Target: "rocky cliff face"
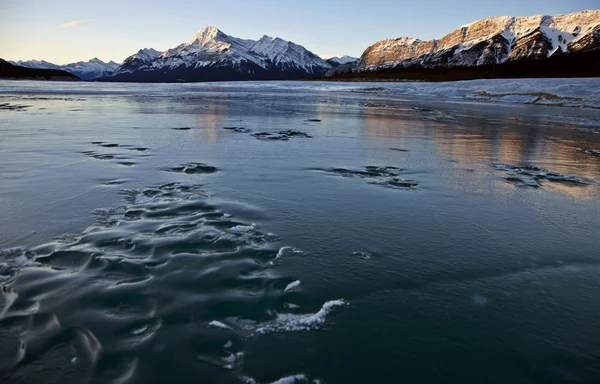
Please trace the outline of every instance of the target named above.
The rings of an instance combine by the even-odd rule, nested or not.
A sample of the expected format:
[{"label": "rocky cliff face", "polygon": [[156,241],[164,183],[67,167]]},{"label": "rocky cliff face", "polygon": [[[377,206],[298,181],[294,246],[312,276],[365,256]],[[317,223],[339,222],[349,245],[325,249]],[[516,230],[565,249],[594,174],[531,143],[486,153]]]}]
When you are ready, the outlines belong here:
[{"label": "rocky cliff face", "polygon": [[573,52],[584,52],[600,49],[600,10],[577,12],[567,15],[520,17],[490,17],[459,28],[439,40],[422,41],[418,39],[405,37],[380,41],[366,49],[354,71],[376,70],[386,68],[443,68],[480,66],[529,59],[544,59],[557,54]]}]

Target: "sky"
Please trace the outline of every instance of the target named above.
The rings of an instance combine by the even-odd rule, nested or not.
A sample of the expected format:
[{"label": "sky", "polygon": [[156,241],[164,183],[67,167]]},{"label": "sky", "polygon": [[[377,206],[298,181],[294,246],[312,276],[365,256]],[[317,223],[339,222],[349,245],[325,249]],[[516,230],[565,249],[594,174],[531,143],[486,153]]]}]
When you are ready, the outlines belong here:
[{"label": "sky", "polygon": [[335,55],[344,54],[359,56],[370,45],[381,39],[406,36],[427,40],[441,37],[464,24],[490,16],[529,16],[541,14],[560,14],[600,8],[600,0],[410,0],[178,0],[164,1],[142,0],[107,0],[99,1],[77,0],[0,0],[0,58],[11,60],[37,59],[63,64],[97,57],[105,61],[113,60],[119,63],[142,48],[152,48],[162,51],[188,41],[198,30],[213,24],[225,33],[236,37],[257,39],[266,34],[295,42],[320,55]]}]

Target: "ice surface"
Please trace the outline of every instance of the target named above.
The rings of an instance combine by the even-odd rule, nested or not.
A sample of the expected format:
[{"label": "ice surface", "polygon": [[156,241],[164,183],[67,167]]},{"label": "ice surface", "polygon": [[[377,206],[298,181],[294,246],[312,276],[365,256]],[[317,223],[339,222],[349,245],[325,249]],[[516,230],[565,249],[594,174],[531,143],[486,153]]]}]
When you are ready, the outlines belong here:
[{"label": "ice surface", "polygon": [[[344,95],[351,93],[376,93],[382,103],[388,97],[401,97],[435,99],[449,99],[461,101],[481,101],[498,102],[502,97],[504,102],[525,103],[574,107],[600,108],[600,78],[555,78],[551,79],[492,79],[449,82],[381,82],[376,85],[372,83],[348,82],[239,82],[235,84],[236,92],[250,91],[303,92],[330,93]],[[212,92],[233,86],[230,82],[216,82],[212,83],[174,84],[162,85],[158,91],[155,84],[115,84],[92,87],[86,83],[79,84],[53,83],[51,91],[53,95],[69,94],[86,95],[111,95],[115,93],[122,95],[134,95],[152,90],[152,96],[185,98],[200,96],[205,92]],[[16,94],[45,93],[49,92],[38,82],[0,81],[0,93],[5,95]],[[506,96],[524,96],[524,99],[511,99]]]},{"label": "ice surface", "polygon": [[[384,88],[379,90],[378,94],[425,97],[433,97],[445,99],[480,100],[521,104],[533,104],[575,107],[600,108],[600,78],[586,78],[584,79],[513,79],[475,80],[455,82],[433,83],[424,82],[420,83],[409,82],[397,83],[386,83]],[[364,88],[355,86],[353,91],[359,91]]]}]

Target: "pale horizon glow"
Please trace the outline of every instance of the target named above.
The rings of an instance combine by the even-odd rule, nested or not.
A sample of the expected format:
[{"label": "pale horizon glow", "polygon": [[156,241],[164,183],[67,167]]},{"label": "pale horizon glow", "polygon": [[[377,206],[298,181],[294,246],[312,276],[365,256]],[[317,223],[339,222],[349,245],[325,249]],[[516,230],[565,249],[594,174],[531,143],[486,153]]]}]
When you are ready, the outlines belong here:
[{"label": "pale horizon glow", "polygon": [[68,28],[75,27],[90,23],[93,21],[91,20],[76,20],[78,21],[73,21],[65,23],[62,24],[57,27],[61,28]]},{"label": "pale horizon glow", "polygon": [[101,3],[85,0],[55,0],[51,2],[36,0],[3,0],[0,18],[0,58],[7,60],[43,60],[57,64],[64,64],[88,60],[97,57],[106,62],[113,61],[119,63],[142,48],[152,48],[162,52],[187,41],[201,29],[209,25],[214,25],[226,34],[245,39],[258,39],[264,35],[279,37],[301,45],[313,52],[324,56],[343,55],[359,57],[367,47],[382,39],[405,37],[413,37],[423,40],[438,39],[463,25],[491,16],[524,16],[564,14],[599,8],[598,0],[504,0],[500,2],[483,2],[479,0],[455,0],[450,6],[447,0],[369,0],[331,0],[325,2],[321,0],[284,1],[274,0],[182,0],[160,1],[130,0],[105,0]]}]

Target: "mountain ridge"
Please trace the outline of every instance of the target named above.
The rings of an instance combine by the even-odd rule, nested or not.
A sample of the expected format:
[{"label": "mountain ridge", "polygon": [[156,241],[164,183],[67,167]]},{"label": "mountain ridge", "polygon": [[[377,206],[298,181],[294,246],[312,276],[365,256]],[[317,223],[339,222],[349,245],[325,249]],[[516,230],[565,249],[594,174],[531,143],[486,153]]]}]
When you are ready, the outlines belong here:
[{"label": "mountain ridge", "polygon": [[86,62],[82,61],[61,65],[54,64],[43,60],[9,61],[11,64],[28,68],[37,69],[49,69],[62,70],[72,74],[83,80],[92,80],[107,73],[110,73],[120,65],[110,60],[108,64],[96,57]]},{"label": "mountain ridge", "polygon": [[[469,76],[467,69],[487,68],[473,72],[473,76],[495,76],[495,68],[514,62],[528,62],[522,65],[511,65],[501,76],[538,75],[530,66],[543,68],[539,72],[551,76],[560,74],[576,76],[578,72],[600,76],[600,70],[595,70],[596,56],[600,56],[600,10],[588,10],[564,15],[508,16],[492,16],[463,25],[439,39],[423,40],[412,37],[404,37],[381,40],[366,48],[360,58],[346,56],[320,57],[299,44],[276,37],[265,35],[256,40],[239,38],[229,35],[212,25],[202,28],[187,41],[164,51],[144,47],[120,63],[106,63],[97,58],[64,65],[57,65],[41,60],[19,61],[11,63],[32,68],[47,68],[67,71],[85,80],[151,82],[174,82],[264,80],[293,80],[326,77],[360,77],[367,73],[371,79],[377,77],[372,73],[385,71],[385,78],[396,76],[401,79],[401,72],[410,71],[410,79],[418,79],[423,74],[423,79],[428,78],[427,71],[450,71],[461,70],[460,78]],[[568,56],[542,66],[541,62],[564,55]]]},{"label": "mountain ridge", "polygon": [[328,76],[352,72],[358,74],[371,71],[395,69],[446,69],[495,65],[522,60],[543,60],[556,55],[598,50],[600,46],[600,10],[588,10],[564,15],[543,15],[519,17],[503,16],[489,17],[461,26],[440,39],[426,41],[409,37],[380,40],[366,49],[356,65],[336,68],[329,72]]},{"label": "mountain ridge", "polygon": [[116,68],[111,76],[106,76],[98,80],[105,81],[179,82],[184,81],[262,80],[288,80],[322,76],[327,71],[332,68],[330,64],[302,46],[278,37],[263,36],[258,40],[238,38],[227,34],[212,25],[200,30],[188,41],[148,59],[136,61],[137,57],[130,56],[120,67]]}]

